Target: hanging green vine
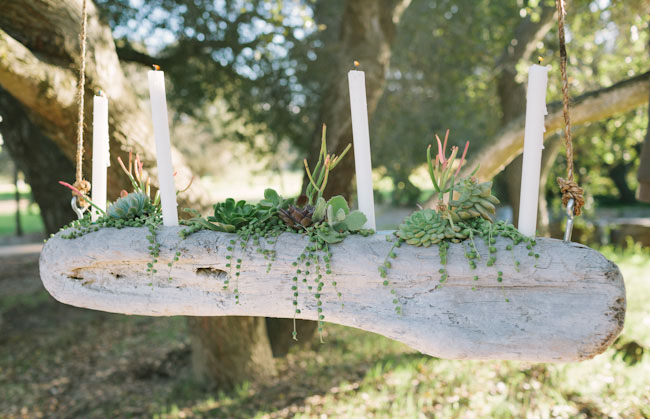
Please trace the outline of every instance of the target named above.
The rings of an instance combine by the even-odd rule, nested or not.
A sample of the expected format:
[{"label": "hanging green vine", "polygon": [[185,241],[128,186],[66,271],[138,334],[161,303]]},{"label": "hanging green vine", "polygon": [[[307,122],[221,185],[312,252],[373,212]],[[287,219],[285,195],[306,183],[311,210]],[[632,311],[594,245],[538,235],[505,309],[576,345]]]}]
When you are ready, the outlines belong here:
[{"label": "hanging green vine", "polygon": [[[273,188],[265,190],[264,199],[255,205],[230,198],[213,206],[214,214],[205,218],[193,210],[186,210],[194,216],[183,224],[188,227],[180,232],[183,238],[203,229],[237,234],[236,239],[231,239],[227,247],[226,266],[229,270],[228,278],[224,283],[224,288],[228,288],[232,279],[236,282],[233,291],[237,304],[239,300],[239,288],[238,283],[245,254],[251,242],[255,252],[262,254],[267,262],[266,272],[270,273],[276,254],[276,246],[280,235],[285,233],[300,234],[308,237],[308,243],[292,264],[296,269],[290,285],[294,310],[294,323],[293,338],[297,339],[295,324],[296,315],[301,314],[300,295],[310,293],[315,300],[319,334],[321,341],[325,317],[322,298],[326,282],[325,278],[332,273],[332,253],[329,246],[340,242],[351,234],[369,235],[374,231],[363,229],[366,219],[365,215],[358,211],[351,211],[347,202],[341,195],[326,200],[323,195],[330,174],[350,149],[349,144],[340,156],[327,154],[326,129],[324,125],[318,161],[312,171],[305,158],[304,165],[309,182],[303,195],[294,200],[282,198]],[[331,284],[337,297],[341,298],[336,281],[332,280]],[[271,249],[264,247],[271,245]]]}]

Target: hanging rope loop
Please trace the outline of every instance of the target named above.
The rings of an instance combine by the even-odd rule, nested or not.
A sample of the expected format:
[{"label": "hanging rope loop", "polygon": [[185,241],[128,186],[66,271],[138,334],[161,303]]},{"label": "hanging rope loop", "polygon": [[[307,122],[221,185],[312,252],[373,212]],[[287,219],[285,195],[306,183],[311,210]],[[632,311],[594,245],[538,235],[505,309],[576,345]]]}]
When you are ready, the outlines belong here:
[{"label": "hanging rope loop", "polygon": [[566,207],[570,200],[574,199],[574,205],[573,212],[576,216],[581,214],[581,209],[584,205],[584,190],[574,181],[573,150],[569,109],[569,90],[567,73],[566,69],[567,65],[567,57],[565,37],[565,21],[566,9],[565,0],[556,0],[556,6],[558,17],[558,28],[560,52],[560,68],[562,80],[563,115],[565,120],[564,135],[564,141],[566,150],[567,172],[567,176],[566,180],[558,176],[557,181],[561,191],[563,205]]},{"label": "hanging rope loop", "polygon": [[[78,115],[77,122],[76,157],[76,175],[74,185],[85,197],[91,191],[91,184],[83,178],[83,144],[84,122],[84,98],[86,57],[87,21],[87,0],[82,0],[82,12],[80,38],[80,60],[79,75],[77,89]],[[76,208],[81,208],[81,215],[90,205],[86,200],[79,198],[76,199],[78,207]],[[75,211],[79,217],[80,212],[75,209]]]}]

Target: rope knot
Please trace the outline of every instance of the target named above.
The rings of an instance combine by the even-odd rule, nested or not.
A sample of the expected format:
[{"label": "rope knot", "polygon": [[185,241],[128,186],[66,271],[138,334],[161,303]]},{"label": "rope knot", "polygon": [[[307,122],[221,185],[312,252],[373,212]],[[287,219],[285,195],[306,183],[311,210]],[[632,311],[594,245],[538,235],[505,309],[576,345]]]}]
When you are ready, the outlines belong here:
[{"label": "rope knot", "polygon": [[[91,183],[86,180],[81,180],[75,182],[73,186],[80,192],[82,193],[84,197],[88,195],[91,189]],[[78,205],[83,208],[87,208],[90,205],[88,201],[80,197],[75,193],[73,191],[73,195],[78,196]]]},{"label": "rope knot", "polygon": [[581,213],[581,209],[584,205],[585,202],[584,197],[584,191],[575,181],[571,180],[566,180],[558,176],[557,182],[561,190],[562,196],[562,201],[564,206],[566,207],[570,199],[574,199],[574,215],[579,216]]}]

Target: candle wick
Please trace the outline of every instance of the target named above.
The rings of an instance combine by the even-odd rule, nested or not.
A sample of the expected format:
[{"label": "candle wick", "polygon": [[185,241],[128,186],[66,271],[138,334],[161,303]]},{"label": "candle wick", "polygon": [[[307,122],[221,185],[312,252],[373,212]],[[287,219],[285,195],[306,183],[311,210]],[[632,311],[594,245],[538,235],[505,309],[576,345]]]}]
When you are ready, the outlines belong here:
[{"label": "candle wick", "polygon": [[356,60],[355,59],[353,63],[354,65],[354,69],[358,69],[360,65],[360,62]]},{"label": "candle wick", "polygon": [[160,71],[160,66],[156,64],[153,64],[152,66],[155,71]]},{"label": "candle wick", "polygon": [[543,61],[543,57],[539,56],[538,57],[538,64],[539,64],[541,65]]}]

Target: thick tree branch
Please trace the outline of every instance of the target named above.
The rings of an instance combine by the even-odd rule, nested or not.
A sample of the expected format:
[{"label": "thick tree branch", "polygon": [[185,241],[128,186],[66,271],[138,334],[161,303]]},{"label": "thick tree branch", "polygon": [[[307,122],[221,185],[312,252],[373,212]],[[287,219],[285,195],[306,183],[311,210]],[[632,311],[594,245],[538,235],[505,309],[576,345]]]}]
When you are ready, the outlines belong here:
[{"label": "thick tree branch", "polygon": [[140,51],[135,48],[128,41],[121,39],[116,41],[116,51],[120,61],[127,62],[131,62],[141,64],[148,66],[155,64],[161,65],[164,69],[163,59],[159,57],[153,57],[146,53]]},{"label": "thick tree branch", "polygon": [[[650,88],[650,71],[638,76],[625,80],[603,89],[586,93],[575,98],[571,103],[571,119],[574,126],[601,120],[616,114],[622,113],[643,105],[647,102],[647,93]],[[490,143],[474,154],[461,172],[463,176],[467,175],[480,163],[480,168],[477,175],[484,179],[491,179],[523,151],[525,115],[522,114],[505,127]],[[545,120],[546,129],[545,138],[563,128],[563,120],[560,102],[555,102],[548,105],[549,113]],[[576,150],[577,154],[582,151]]]},{"label": "thick tree branch", "polygon": [[[27,108],[30,119],[71,159],[75,151],[76,104],[75,99],[76,69],[78,65],[79,27],[81,2],[74,0],[40,0],[27,2],[7,1],[0,4],[0,85]],[[131,84],[125,77],[121,69],[110,29],[98,19],[96,8],[90,2],[88,10],[88,49],[85,94],[85,113],[88,119],[92,113],[92,96],[98,90],[103,90],[109,98],[110,113],[109,118],[112,156],[123,155],[129,151],[138,152],[152,175],[152,180],[157,179],[150,113],[147,103],[138,99]],[[117,196],[120,190],[129,186],[125,176],[120,175],[118,166],[113,164],[109,178],[109,193],[111,197]],[[181,154],[174,150],[173,159],[179,185],[186,185],[192,175],[191,170],[185,163]],[[198,181],[184,196],[183,205],[203,206],[207,194]],[[84,172],[90,174],[90,142],[86,141],[84,153]],[[92,124],[87,123],[85,138],[90,140]],[[56,25],[48,27],[48,36],[42,34],[44,25]]]}]

